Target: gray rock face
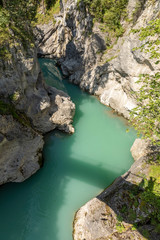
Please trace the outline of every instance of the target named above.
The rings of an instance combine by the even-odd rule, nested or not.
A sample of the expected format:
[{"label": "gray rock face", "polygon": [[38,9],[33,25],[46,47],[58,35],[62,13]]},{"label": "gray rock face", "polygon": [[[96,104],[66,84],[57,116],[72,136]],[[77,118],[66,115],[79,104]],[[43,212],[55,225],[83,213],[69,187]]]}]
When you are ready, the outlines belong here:
[{"label": "gray rock face", "polygon": [[148,155],[150,142],[142,139],[136,139],[134,143],[131,148],[131,152],[133,157],[135,161],[139,160],[140,158]]},{"label": "gray rock face", "polygon": [[72,120],[75,110],[75,106],[68,95],[65,93],[49,86],[45,84],[41,73],[37,59],[37,54],[34,48],[29,47],[26,51],[20,43],[10,48],[10,53],[13,55],[11,59],[4,61],[0,60],[0,112],[1,114],[1,101],[15,109],[19,113],[24,115],[28,119],[29,125],[24,126],[21,121],[14,117],[14,113],[12,111],[6,114],[12,114],[13,116],[4,114],[2,109],[3,116],[0,115],[0,145],[1,149],[0,154],[0,184],[12,181],[22,181],[29,177],[39,169],[42,156],[43,139],[41,134],[43,134],[57,128],[69,133],[73,133],[74,129],[72,125]]},{"label": "gray rock face", "polygon": [[57,17],[58,24],[54,25],[52,21],[48,24],[40,25],[35,28],[34,33],[36,37],[37,41],[36,42],[38,46],[38,53],[43,56],[44,55],[46,55],[50,57],[56,57],[60,58],[64,56],[65,56],[67,43],[68,44],[71,40],[72,36],[71,31],[68,27],[65,27],[59,23],[63,22],[62,21],[62,16],[58,16],[60,17]]},{"label": "gray rock face", "polygon": [[[35,34],[37,41],[38,52],[40,55],[44,55],[57,58],[61,64],[62,70],[64,75],[69,76],[71,81],[77,84],[81,81],[81,77],[85,71],[85,68],[89,68],[95,64],[99,58],[99,55],[96,55],[96,53],[106,49],[105,41],[100,37],[98,27],[93,35],[91,34],[93,25],[92,18],[86,9],[84,3],[82,2],[78,4],[76,0],[68,0],[70,1],[61,0],[61,13],[54,16],[56,23],[53,27],[52,22],[47,25],[38,25],[35,30]],[[52,34],[46,35],[45,32],[52,32]]]},{"label": "gray rock face", "polygon": [[[39,66],[37,59],[36,53],[33,49],[29,49],[27,53],[21,48],[17,49],[15,47],[11,49],[12,55],[12,59],[8,62],[4,62],[0,61],[0,70],[1,74],[0,89],[0,95],[5,99],[11,98],[14,105],[18,110],[24,112],[30,120],[34,128],[43,133],[50,131],[57,127],[62,128],[61,124],[62,124],[65,114],[65,120],[63,124],[63,129],[67,132],[74,132],[71,124],[74,113],[75,105],[70,101],[70,97],[66,94],[54,88],[46,86],[43,79]],[[56,99],[59,95],[59,101],[56,101]],[[60,112],[61,112],[60,108],[63,109],[61,115]],[[19,50],[19,56],[17,53]]]},{"label": "gray rock face", "polygon": [[111,107],[124,117],[129,118],[129,113],[136,105],[136,100],[133,92],[139,90],[140,86],[136,82],[139,78],[139,74],[146,73],[152,73],[160,69],[160,64],[155,65],[153,60],[150,59],[148,53],[141,52],[140,50],[133,51],[134,47],[138,47],[142,44],[139,40],[138,34],[134,34],[129,31],[133,28],[145,27],[147,23],[158,15],[160,7],[159,1],[152,2],[150,1],[143,1],[144,8],[137,10],[138,1],[133,0],[129,0],[127,10],[129,19],[133,19],[129,23],[124,21],[122,24],[126,31],[125,33],[110,50],[103,52],[106,48],[106,39],[108,35],[100,31],[98,23],[93,26],[91,17],[85,8],[83,2],[79,3],[75,0],[63,0],[61,3],[61,13],[55,16],[56,22],[54,26],[51,24],[38,26],[36,30],[38,53],[44,55],[54,57],[60,60],[59,61],[64,75],[69,76],[70,81],[76,84],[79,84],[81,88],[99,97],[100,101],[104,104]]},{"label": "gray rock face", "polygon": [[1,138],[0,145],[0,184],[12,181],[19,182],[23,181],[29,177],[37,171],[40,167],[42,163],[42,156],[41,154],[44,142],[43,141],[43,137],[30,128],[24,126],[18,122],[10,115],[6,115],[4,116],[0,115],[0,129],[1,135],[0,133]]}]

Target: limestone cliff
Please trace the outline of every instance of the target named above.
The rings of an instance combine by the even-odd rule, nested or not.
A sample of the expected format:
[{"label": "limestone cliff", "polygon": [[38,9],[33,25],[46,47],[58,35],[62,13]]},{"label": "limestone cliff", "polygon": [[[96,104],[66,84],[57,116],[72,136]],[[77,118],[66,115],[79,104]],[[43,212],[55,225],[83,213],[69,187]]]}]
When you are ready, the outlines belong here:
[{"label": "limestone cliff", "polygon": [[[139,40],[138,34],[132,34],[130,29],[144,27],[151,20],[157,17],[159,13],[160,5],[159,1],[149,1],[129,0],[127,8],[127,21],[123,20],[121,23],[125,31],[125,32],[111,48],[107,48],[107,40],[108,34],[100,30],[100,24],[97,23],[93,24],[93,20],[87,9],[82,1],[70,0],[67,1],[61,0],[61,13],[54,16],[56,22],[43,25],[38,25],[35,31],[38,49],[38,53],[43,56],[52,57],[57,58],[61,66],[64,75],[69,76],[69,80],[74,83],[79,84],[81,88],[99,97],[100,101],[104,104],[111,107],[116,110],[119,114],[123,114],[128,119],[130,110],[136,106],[136,100],[133,91],[138,91],[139,87],[136,83],[140,73],[150,73],[159,69],[160,65],[155,65],[153,61],[149,58],[149,54],[142,52],[139,50],[133,51],[134,47],[139,47],[141,43]],[[138,7],[141,2],[141,7]]]},{"label": "limestone cliff", "polygon": [[74,114],[75,106],[71,101],[69,96],[63,92],[56,89],[45,84],[43,77],[38,64],[37,55],[35,48],[30,46],[25,49],[20,42],[8,48],[12,58],[6,59],[0,58],[0,153],[0,184],[12,181],[23,181],[37,171],[40,167],[42,162],[43,134],[57,128],[69,133],[73,133],[74,129],[72,126],[72,119]]}]

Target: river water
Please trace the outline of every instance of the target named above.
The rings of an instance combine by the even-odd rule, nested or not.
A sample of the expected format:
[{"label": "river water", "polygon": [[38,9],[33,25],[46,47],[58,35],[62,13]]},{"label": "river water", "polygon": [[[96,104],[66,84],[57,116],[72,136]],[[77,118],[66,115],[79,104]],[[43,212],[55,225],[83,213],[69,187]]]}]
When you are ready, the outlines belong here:
[{"label": "river water", "polygon": [[40,65],[47,83],[65,91],[69,94],[76,105],[76,114],[74,120],[75,133],[71,136],[56,130],[45,137],[44,158],[45,159],[44,166],[36,174],[26,181],[22,183],[11,183],[0,187],[0,240],[72,240],[72,223],[76,210],[92,198],[97,195],[117,177],[129,169],[133,161],[130,152],[130,148],[136,137],[136,133],[131,129],[127,134],[126,130],[128,127],[123,119],[115,115],[111,109],[99,103],[95,97],[81,91],[78,87],[68,83],[66,79],[62,79],[60,71],[56,68],[53,60],[45,59],[40,59]]}]

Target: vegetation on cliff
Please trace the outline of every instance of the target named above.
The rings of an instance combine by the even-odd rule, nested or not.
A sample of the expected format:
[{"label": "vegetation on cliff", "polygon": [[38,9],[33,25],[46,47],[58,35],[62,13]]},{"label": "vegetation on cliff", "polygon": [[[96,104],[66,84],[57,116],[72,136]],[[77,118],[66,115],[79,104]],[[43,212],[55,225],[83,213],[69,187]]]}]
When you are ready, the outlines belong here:
[{"label": "vegetation on cliff", "polygon": [[[141,225],[143,225],[149,222],[153,227],[154,225],[155,232],[160,233],[160,215],[159,211],[160,207],[160,154],[159,150],[160,140],[160,91],[159,93],[160,85],[160,72],[155,70],[152,74],[141,74],[138,82],[141,86],[140,90],[136,94],[138,106],[132,110],[131,115],[131,122],[140,135],[141,133],[143,138],[149,139],[154,146],[155,150],[148,158],[149,170],[147,176],[143,176],[142,175],[143,179],[139,186],[143,191],[139,193],[132,192],[132,202],[131,207],[136,206],[137,199],[142,202],[141,207],[146,214],[148,218],[142,218]],[[160,46],[159,48],[160,40],[160,20],[159,18],[149,22],[147,26],[140,29],[135,29],[131,31],[139,34],[139,38],[142,42],[141,47],[133,49],[133,51],[140,50],[143,52],[148,53],[150,57],[149,58],[156,61],[152,64],[158,65],[160,62]],[[147,238],[151,239],[148,232],[147,228],[145,233]],[[135,213],[135,219],[137,216]]]},{"label": "vegetation on cliff", "polygon": [[[11,1],[7,0],[2,0],[0,3],[0,60],[3,59],[3,68],[5,68],[5,61],[11,60],[13,58],[12,53],[12,48],[17,49],[14,51],[18,52],[22,51],[23,48],[26,49],[33,47],[34,41],[32,30],[30,23],[34,18],[36,13],[37,5],[37,1],[35,0],[23,1],[25,0],[15,0]],[[29,122],[24,115],[15,109],[14,104],[13,105],[10,98],[4,101],[0,99],[0,114],[4,115],[11,114],[13,117],[24,125],[28,124]],[[3,99],[3,96],[0,97]]]},{"label": "vegetation on cliff", "polygon": [[[143,133],[143,137],[150,139],[154,143],[160,145],[160,107],[159,109],[160,103],[160,91],[159,93],[160,85],[160,71],[156,71],[152,74],[141,74],[138,82],[142,85],[139,92],[136,93],[137,100],[139,105],[131,112],[131,121],[134,127],[138,130],[139,134]],[[141,41],[143,41],[141,47],[140,46],[141,51],[144,51],[150,55],[150,59],[155,59],[155,65],[159,64],[160,60],[159,43],[160,45],[160,19],[156,19],[149,22],[148,26],[144,28],[140,29],[133,30],[134,33],[139,32],[139,36]],[[138,50],[137,49],[132,50]]]},{"label": "vegetation on cliff", "polygon": [[43,24],[47,24],[49,21],[53,21],[53,23],[55,23],[54,14],[55,14],[59,13],[60,9],[60,0],[55,0],[51,1],[48,0],[44,1],[45,0],[41,1],[37,10],[37,15],[36,13],[35,19],[33,23],[33,25]]},{"label": "vegetation on cliff", "polygon": [[25,1],[23,0],[15,0],[11,1],[7,0],[2,0],[4,1],[0,1],[0,57],[2,58],[10,56],[8,49],[10,47],[16,43],[20,41],[23,45],[25,47],[31,44],[34,40],[31,27],[30,26],[31,21],[35,18],[38,1],[34,0]]},{"label": "vegetation on cliff", "polygon": [[[90,12],[94,17],[95,20],[103,24],[102,26],[102,30],[107,32],[111,32],[116,36],[118,37],[122,35],[124,31],[124,30],[121,23],[122,18],[125,18],[126,16],[126,7],[128,3],[128,0],[83,0]],[[80,2],[82,0],[78,1]]]},{"label": "vegetation on cliff", "polygon": [[160,175],[159,173],[160,169],[160,165],[155,165],[154,163],[150,164],[146,163],[147,165],[148,173],[147,175],[142,175],[138,172],[136,176],[142,179],[139,184],[131,184],[127,191],[126,191],[124,186],[123,194],[124,200],[119,210],[119,214],[116,219],[119,221],[117,231],[121,233],[127,231],[123,223],[128,222],[132,224],[132,231],[137,231],[141,233],[145,238],[150,239],[159,239],[158,237],[160,233],[160,215],[159,211],[160,207]]}]

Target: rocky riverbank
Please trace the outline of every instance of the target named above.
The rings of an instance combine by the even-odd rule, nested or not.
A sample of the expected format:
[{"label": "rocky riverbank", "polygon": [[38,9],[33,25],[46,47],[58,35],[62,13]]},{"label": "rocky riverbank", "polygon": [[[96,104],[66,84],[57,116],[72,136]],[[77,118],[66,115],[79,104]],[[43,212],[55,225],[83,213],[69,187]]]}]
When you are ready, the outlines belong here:
[{"label": "rocky riverbank", "polygon": [[158,227],[158,223],[154,223],[159,211],[159,199],[158,194],[156,195],[155,187],[156,181],[156,171],[158,176],[160,168],[156,166],[154,160],[152,163],[153,156],[157,157],[156,155],[160,150],[149,145],[146,141],[137,138],[131,149],[132,154],[135,159],[134,163],[127,173],[115,180],[114,183],[105,190],[99,195],[84,205],[75,215],[73,235],[74,240],[84,239],[89,240],[107,240],[114,239],[112,240],[127,239],[129,240],[134,239],[138,240],[147,239],[151,239],[156,240],[160,238],[160,233]]},{"label": "rocky riverbank", "polygon": [[5,60],[0,60],[0,142],[0,184],[12,181],[20,182],[29,177],[39,169],[42,163],[43,135],[44,134],[56,128],[72,134],[75,130],[72,126],[72,119],[74,115],[75,107],[74,103],[72,102],[67,94],[54,88],[47,86],[44,82],[39,66],[37,58],[37,53],[34,47],[26,49],[24,49],[22,45],[18,44],[9,49],[9,52],[12,53],[12,58]]}]

